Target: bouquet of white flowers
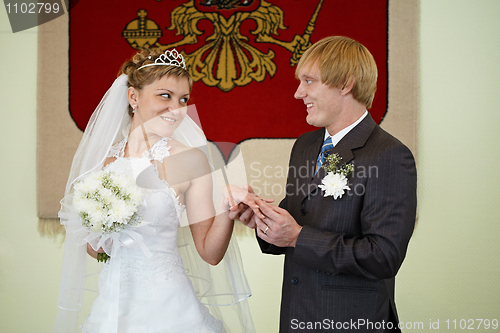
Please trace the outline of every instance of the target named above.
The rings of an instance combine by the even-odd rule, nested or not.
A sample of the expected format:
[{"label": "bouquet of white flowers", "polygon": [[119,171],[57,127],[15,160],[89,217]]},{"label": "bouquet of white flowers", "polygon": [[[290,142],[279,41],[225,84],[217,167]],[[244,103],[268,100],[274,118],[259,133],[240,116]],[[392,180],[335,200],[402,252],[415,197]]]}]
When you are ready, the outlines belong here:
[{"label": "bouquet of white flowers", "polygon": [[[99,171],[93,173],[81,180],[75,183],[73,202],[83,225],[92,232],[100,232],[107,234],[118,232],[126,228],[137,225],[140,221],[140,217],[138,211],[143,199],[143,193],[131,177],[111,172]],[[105,253],[98,253],[98,261],[107,261],[108,257]]]}]

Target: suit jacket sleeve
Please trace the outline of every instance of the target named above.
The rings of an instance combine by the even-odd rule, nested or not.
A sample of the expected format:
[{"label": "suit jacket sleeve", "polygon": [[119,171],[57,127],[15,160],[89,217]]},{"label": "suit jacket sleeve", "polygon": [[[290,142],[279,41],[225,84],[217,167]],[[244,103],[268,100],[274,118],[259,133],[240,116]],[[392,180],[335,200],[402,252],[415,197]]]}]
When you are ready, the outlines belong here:
[{"label": "suit jacket sleeve", "polygon": [[[286,252],[286,248],[284,247],[279,247],[269,243],[263,240],[259,237],[257,235],[257,231],[256,233],[256,237],[262,252],[268,254],[272,254],[276,255],[285,254]],[[286,197],[280,202],[279,207],[280,207],[286,210]]]},{"label": "suit jacket sleeve", "polygon": [[[371,162],[378,167],[376,176],[368,177],[363,184],[363,192],[353,194],[352,202],[362,208],[355,213],[347,211],[343,215],[335,211],[337,203],[330,197],[317,196],[317,200],[330,201],[329,213],[332,218],[328,223],[336,225],[337,230],[333,231],[315,227],[317,223],[304,223],[293,253],[293,261],[297,264],[318,270],[335,274],[354,274],[373,279],[386,279],[395,276],[405,256],[408,243],[414,228],[416,209],[416,170],[413,156],[407,147],[400,143],[390,145],[379,151],[369,153],[373,156]],[[359,232],[342,232],[342,225],[349,226],[355,225]],[[319,203],[316,209],[322,209]]]}]

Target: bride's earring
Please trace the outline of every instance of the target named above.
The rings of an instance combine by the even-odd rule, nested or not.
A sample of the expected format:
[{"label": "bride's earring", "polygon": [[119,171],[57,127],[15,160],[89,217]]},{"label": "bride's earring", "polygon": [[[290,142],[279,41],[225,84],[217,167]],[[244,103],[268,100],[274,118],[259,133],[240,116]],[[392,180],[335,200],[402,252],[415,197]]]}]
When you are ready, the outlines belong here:
[{"label": "bride's earring", "polygon": [[135,111],[135,110],[137,106],[135,105],[133,105],[132,108],[133,108],[132,112],[134,115]]}]

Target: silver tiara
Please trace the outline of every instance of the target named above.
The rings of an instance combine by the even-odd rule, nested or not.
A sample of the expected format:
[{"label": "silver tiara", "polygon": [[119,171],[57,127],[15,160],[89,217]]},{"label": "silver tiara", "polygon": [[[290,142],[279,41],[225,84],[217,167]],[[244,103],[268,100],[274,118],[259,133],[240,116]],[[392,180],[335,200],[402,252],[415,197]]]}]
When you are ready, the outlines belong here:
[{"label": "silver tiara", "polygon": [[[138,70],[139,70],[146,67],[160,65],[176,66],[184,69],[187,70],[186,64],[184,59],[182,55],[174,49],[170,50],[167,50],[162,54],[155,59],[155,62],[150,64],[144,65],[138,68]],[[151,55],[147,58],[151,59]]]}]

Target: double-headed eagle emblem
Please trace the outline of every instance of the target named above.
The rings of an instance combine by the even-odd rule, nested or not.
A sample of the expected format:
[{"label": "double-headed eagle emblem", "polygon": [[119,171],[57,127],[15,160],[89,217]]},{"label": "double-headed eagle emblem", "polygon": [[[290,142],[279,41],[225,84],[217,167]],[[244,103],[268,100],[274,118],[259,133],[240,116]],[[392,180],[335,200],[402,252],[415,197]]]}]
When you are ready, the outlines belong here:
[{"label": "double-headed eagle emblem", "polygon": [[[181,52],[185,59],[187,66],[195,81],[200,80],[208,86],[216,87],[225,92],[230,91],[237,86],[245,86],[253,80],[260,82],[264,80],[267,72],[272,78],[276,72],[277,67],[273,60],[275,53],[271,49],[266,53],[262,52],[254,46],[249,44],[249,38],[240,32],[240,25],[246,20],[253,20],[258,27],[249,32],[256,36],[255,42],[275,44],[291,52],[290,65],[295,66],[303,52],[311,45],[310,38],[314,30],[316,20],[324,0],[320,0],[302,35],[295,35],[292,41],[281,41],[273,37],[279,34],[278,31],[288,29],[284,24],[284,14],[282,9],[264,0],[192,0],[175,8],[171,13],[171,24],[168,30],[176,30],[176,35],[184,36],[180,41],[166,45],[160,44],[158,41],[162,35],[162,31],[156,22],[147,18],[148,14],[143,8],[137,12],[137,18],[127,24],[122,35],[134,49],[146,49],[150,47],[157,47],[163,50],[198,43],[198,38],[205,32],[198,30],[198,23],[202,20],[209,20],[213,26],[213,33],[204,40],[205,44],[191,53]],[[230,10],[231,15],[227,17],[221,12]],[[255,9],[249,10],[250,6]]]}]

